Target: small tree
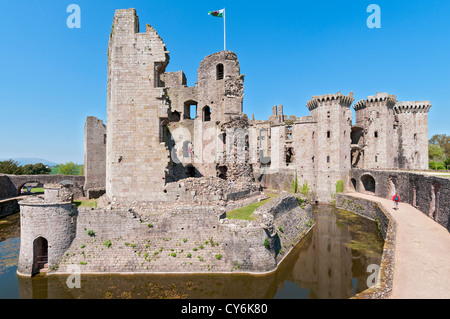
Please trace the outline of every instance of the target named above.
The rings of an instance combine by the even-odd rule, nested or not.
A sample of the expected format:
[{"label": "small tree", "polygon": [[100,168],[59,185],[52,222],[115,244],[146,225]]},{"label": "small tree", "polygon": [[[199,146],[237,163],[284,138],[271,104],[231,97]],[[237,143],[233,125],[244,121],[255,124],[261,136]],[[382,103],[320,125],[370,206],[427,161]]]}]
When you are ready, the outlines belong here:
[{"label": "small tree", "polygon": [[77,175],[77,169],[76,165],[72,162],[68,162],[64,164],[60,164],[56,167],[58,167],[58,174],[61,175],[71,175],[69,176]]}]

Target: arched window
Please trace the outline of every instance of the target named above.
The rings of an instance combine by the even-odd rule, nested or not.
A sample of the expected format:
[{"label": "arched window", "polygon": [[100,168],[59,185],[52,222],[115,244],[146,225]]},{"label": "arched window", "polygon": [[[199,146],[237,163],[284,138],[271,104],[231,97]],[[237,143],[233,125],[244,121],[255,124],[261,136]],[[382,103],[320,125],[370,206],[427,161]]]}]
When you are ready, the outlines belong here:
[{"label": "arched window", "polygon": [[218,80],[222,80],[224,77],[224,68],[223,63],[222,65],[221,63],[216,66],[216,79]]},{"label": "arched window", "polygon": [[203,109],[203,122],[207,122],[211,121],[211,110],[209,106],[205,106]]}]

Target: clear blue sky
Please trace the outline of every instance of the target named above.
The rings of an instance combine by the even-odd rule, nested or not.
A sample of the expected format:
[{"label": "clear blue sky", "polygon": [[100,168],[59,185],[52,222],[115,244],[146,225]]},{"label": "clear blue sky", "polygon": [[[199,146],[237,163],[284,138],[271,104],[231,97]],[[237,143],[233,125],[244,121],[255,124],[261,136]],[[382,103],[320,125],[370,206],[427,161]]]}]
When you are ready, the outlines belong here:
[{"label": "clear blue sky", "polygon": [[[256,119],[267,119],[274,104],[284,104],[285,114],[301,116],[309,115],[305,103],[314,95],[354,91],[356,100],[381,92],[396,94],[399,101],[430,100],[433,106],[429,115],[429,136],[440,133],[450,135],[449,97],[450,87],[450,1],[351,0],[333,1],[211,1],[159,0],[123,1],[105,0],[11,1],[1,0],[0,13],[0,122],[0,158],[19,157],[38,157],[59,163],[70,161],[82,163],[84,150],[84,124],[86,116],[96,116],[106,122],[106,104],[107,46],[115,9],[137,8],[142,32],[148,22],[158,31],[172,55],[167,71],[184,70],[190,86],[195,85],[197,68],[205,56],[223,49],[223,20],[206,15],[208,11],[227,7],[227,48],[237,53],[245,80],[244,112],[251,116],[254,112]],[[71,2],[81,6],[81,29],[70,29],[66,27],[67,7]],[[381,29],[369,29],[365,23],[369,14],[365,11],[372,2],[381,7]]]}]

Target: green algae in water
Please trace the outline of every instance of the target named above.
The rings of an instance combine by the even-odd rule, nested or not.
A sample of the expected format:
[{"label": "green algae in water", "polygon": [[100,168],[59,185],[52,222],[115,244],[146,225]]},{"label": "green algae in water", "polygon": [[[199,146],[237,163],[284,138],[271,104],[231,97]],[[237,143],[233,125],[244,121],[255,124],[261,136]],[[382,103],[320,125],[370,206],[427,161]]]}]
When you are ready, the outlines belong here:
[{"label": "green algae in water", "polygon": [[338,210],[336,225],[342,225],[347,224],[352,235],[352,238],[350,242],[345,244],[349,248],[358,253],[370,256],[378,256],[382,254],[383,250],[384,242],[376,223],[366,219],[362,218],[356,214],[345,210]]}]

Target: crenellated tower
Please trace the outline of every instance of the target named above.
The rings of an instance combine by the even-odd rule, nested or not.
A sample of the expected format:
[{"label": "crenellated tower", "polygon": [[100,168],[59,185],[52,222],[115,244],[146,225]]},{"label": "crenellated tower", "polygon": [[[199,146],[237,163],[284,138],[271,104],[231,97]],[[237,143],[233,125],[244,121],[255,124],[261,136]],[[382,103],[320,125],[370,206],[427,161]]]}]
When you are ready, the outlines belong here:
[{"label": "crenellated tower", "polygon": [[[396,101],[396,96],[385,93],[377,93],[376,95],[367,97],[367,99],[358,101],[354,106],[356,117],[356,124],[353,128],[352,132],[353,136],[352,147],[353,155],[352,163],[361,167],[369,169],[383,168],[384,169],[395,168],[394,159],[396,155],[397,146],[397,141],[394,137],[396,128],[394,125],[394,108]],[[359,136],[363,139],[363,143],[357,143],[361,141],[356,141],[355,135]],[[360,154],[362,145],[364,147],[363,154]],[[358,162],[357,156],[361,158]]]},{"label": "crenellated tower", "polygon": [[432,105],[431,105],[430,101],[409,101],[395,104],[394,109],[395,124],[398,128],[396,136],[398,147],[398,154],[395,159],[396,165],[397,168],[416,169],[429,169],[428,144],[428,113]]},{"label": "crenellated tower", "polygon": [[352,91],[349,95],[343,95],[340,91],[336,94],[331,94],[318,96],[314,96],[307,104],[310,114],[317,124],[315,131],[311,132],[313,139],[313,145],[317,146],[314,153],[315,154],[311,160],[314,166],[316,185],[317,200],[325,202],[330,201],[331,194],[335,192],[336,181],[344,178],[351,167],[350,156],[350,139],[352,120],[352,116],[350,107],[354,100]]}]

